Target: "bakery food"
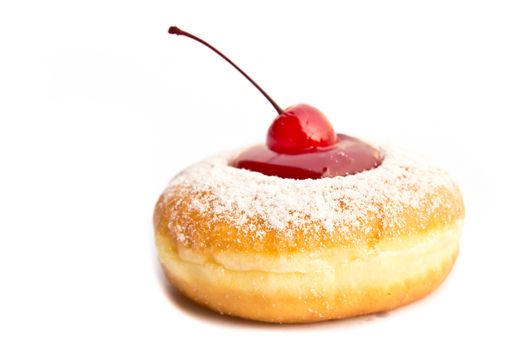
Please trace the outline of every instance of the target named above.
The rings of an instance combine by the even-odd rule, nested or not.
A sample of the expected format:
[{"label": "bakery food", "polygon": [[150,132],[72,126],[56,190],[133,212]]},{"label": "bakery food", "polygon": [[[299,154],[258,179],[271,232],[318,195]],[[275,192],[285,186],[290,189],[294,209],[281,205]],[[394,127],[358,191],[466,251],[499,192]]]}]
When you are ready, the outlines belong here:
[{"label": "bakery food", "polygon": [[445,172],[396,148],[371,144],[344,134],[337,134],[324,114],[312,106],[301,104],[282,109],[249,77],[221,53],[203,40],[172,26],[168,32],[196,40],[218,53],[254,84],[279,113],[268,130],[266,143],[243,150],[206,159],[184,170],[173,179],[157,202],[154,215],[157,248],[165,275],[176,288],[195,301],[222,313],[267,322],[307,322],[342,318],[391,309],[422,297],[436,288],[449,273],[457,256],[464,214],[463,201],[458,187]]},{"label": "bakery food", "polygon": [[173,179],[156,204],[154,219],[157,246],[164,272],[171,283],[192,299],[222,313],[269,322],[305,322],[341,318],[391,309],[422,297],[436,288],[448,274],[457,256],[464,213],[463,201],[459,189],[445,172],[394,148],[378,147],[384,158],[379,167],[348,176],[305,180],[285,179],[229,166],[236,154],[228,154],[209,158],[186,169]]}]

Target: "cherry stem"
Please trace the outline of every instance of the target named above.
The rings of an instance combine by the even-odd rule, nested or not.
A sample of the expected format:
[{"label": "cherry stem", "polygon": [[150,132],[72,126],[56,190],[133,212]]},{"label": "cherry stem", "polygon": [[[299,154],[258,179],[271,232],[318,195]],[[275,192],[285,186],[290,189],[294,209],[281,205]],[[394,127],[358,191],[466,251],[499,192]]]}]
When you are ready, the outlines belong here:
[{"label": "cherry stem", "polygon": [[168,31],[169,34],[183,35],[201,43],[206,46],[212,50],[224,59],[240,72],[243,76],[251,82],[263,95],[272,105],[276,110],[279,115],[284,113],[282,108],[276,103],[272,99],[257,83],[253,80],[241,69],[227,57],[214,47],[198,37],[194,36],[194,35],[182,30],[175,26],[171,26]]}]

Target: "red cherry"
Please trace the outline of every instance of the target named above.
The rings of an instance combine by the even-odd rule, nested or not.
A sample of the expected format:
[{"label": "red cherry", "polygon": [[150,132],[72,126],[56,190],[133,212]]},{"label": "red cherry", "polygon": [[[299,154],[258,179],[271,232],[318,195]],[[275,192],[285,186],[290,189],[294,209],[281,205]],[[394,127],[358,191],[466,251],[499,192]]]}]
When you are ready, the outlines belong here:
[{"label": "red cherry", "polygon": [[169,34],[182,35],[194,40],[204,45],[219,55],[234,67],[262,93],[272,105],[278,113],[278,117],[273,122],[268,132],[267,139],[267,146],[274,151],[283,154],[294,154],[311,152],[326,149],[338,142],[332,126],[322,112],[315,108],[305,104],[301,104],[290,107],[284,110],[254,81],[250,77],[225,55],[207,42],[196,36],[180,29],[177,27],[173,26],[168,29]]},{"label": "red cherry", "polygon": [[306,104],[299,104],[288,108],[274,120],[268,131],[266,142],[268,147],[275,152],[285,154],[295,154],[304,153],[327,149],[337,143],[337,137],[331,124],[322,112],[316,108]]},{"label": "red cherry", "polygon": [[231,162],[232,166],[262,173],[266,175],[276,175],[284,178],[303,179],[351,175],[378,166],[382,160],[381,153],[369,145],[357,139],[341,134],[337,136],[334,131],[332,126],[322,112],[311,106],[302,103],[282,110],[268,94],[231,60],[215,48],[200,38],[173,26],[169,28],[169,34],[183,35],[201,43],[222,57],[243,75],[247,79],[263,94],[276,110],[278,115],[269,129],[267,136],[266,145],[256,146],[241,153]]}]

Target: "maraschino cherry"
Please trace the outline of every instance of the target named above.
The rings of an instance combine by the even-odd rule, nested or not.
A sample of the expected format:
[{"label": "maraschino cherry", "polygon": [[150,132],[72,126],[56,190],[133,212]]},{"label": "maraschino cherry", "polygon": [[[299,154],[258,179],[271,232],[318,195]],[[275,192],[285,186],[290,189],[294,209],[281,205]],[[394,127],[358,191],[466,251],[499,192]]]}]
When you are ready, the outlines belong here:
[{"label": "maraschino cherry", "polygon": [[316,108],[306,104],[299,104],[288,108],[278,115],[269,129],[266,142],[268,147],[275,152],[286,154],[296,154],[329,149],[337,143],[337,138],[335,133],[331,124],[321,111]]},{"label": "maraschino cherry", "polygon": [[270,149],[278,153],[293,154],[319,150],[334,145],[337,141],[335,133],[331,124],[324,115],[324,114],[314,107],[304,104],[299,104],[288,108],[284,110],[256,83],[242,70],[228,58],[212,46],[203,40],[172,25],[168,31],[170,34],[183,35],[193,39],[208,47],[225,59],[229,63],[243,75],[264,95],[277,111],[278,116],[273,122],[268,132],[267,139],[267,144]]},{"label": "maraschino cherry", "polygon": [[355,138],[340,134],[336,134],[331,124],[322,112],[316,108],[306,104],[300,104],[289,107],[284,110],[255,82],[242,70],[226,56],[205,41],[172,25],[168,32],[173,34],[186,36],[206,46],[219,55],[234,67],[260,91],[276,110],[278,115],[270,126],[266,140],[266,145],[261,145],[250,148],[239,155],[231,162],[232,166],[286,178],[302,179],[341,176],[348,175],[373,168],[379,165],[382,160],[380,153],[371,146]]}]

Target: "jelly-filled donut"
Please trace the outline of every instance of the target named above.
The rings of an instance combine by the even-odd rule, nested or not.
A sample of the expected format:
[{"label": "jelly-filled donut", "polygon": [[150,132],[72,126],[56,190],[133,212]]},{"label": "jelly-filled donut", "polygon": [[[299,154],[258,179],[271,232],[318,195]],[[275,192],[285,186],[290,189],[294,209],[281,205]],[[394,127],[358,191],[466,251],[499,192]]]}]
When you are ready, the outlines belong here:
[{"label": "jelly-filled donut", "polygon": [[[434,290],[449,273],[457,256],[464,215],[462,196],[457,186],[444,171],[415,156],[389,146],[372,145],[354,137],[336,133],[327,118],[317,109],[305,104],[294,105],[283,110],[239,68],[226,58],[237,69],[265,95],[278,113],[267,134],[266,144],[258,145],[239,151],[208,158],[189,167],[174,177],[159,199],[155,208],[154,221],[158,253],[165,274],[172,285],[193,300],[221,313],[268,322],[307,322],[343,318],[392,309],[420,298]],[[225,58],[220,52],[202,40],[175,27],[170,27],[170,33],[189,37],[207,46]]]},{"label": "jelly-filled donut", "polygon": [[445,172],[390,147],[379,147],[384,159],[376,168],[347,176],[301,180],[282,178],[229,166],[235,155],[228,154],[209,158],[186,169],[173,179],[158,201],[154,219],[158,252],[165,274],[172,284],[190,298],[219,312],[251,319],[272,322],[305,322],[341,318],[391,309],[422,297],[437,287],[448,274],[457,256],[464,213],[463,201],[458,188]]}]

